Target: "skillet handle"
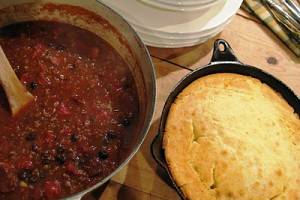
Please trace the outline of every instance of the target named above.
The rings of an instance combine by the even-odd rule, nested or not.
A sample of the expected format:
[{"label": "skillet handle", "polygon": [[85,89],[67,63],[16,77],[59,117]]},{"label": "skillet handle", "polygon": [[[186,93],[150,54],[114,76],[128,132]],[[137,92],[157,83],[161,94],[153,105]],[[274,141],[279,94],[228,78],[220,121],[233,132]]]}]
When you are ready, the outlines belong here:
[{"label": "skillet handle", "polygon": [[235,55],[232,49],[227,41],[223,39],[217,39],[214,44],[214,48],[212,57],[211,62],[211,63],[215,62],[226,61],[234,62],[238,62],[240,63],[236,56]]},{"label": "skillet handle", "polygon": [[167,170],[167,165],[165,160],[164,155],[162,148],[162,136],[161,134],[157,134],[151,145],[151,151],[152,155],[157,162],[166,170]]},{"label": "skillet handle", "polygon": [[185,199],[183,194],[178,187],[175,182],[171,175],[169,170],[168,169],[167,163],[165,159],[163,150],[162,149],[162,143],[163,137],[161,132],[159,132],[156,136],[151,145],[151,152],[154,158],[165,171],[168,175],[173,186],[176,190],[178,194],[181,198],[183,200]]}]

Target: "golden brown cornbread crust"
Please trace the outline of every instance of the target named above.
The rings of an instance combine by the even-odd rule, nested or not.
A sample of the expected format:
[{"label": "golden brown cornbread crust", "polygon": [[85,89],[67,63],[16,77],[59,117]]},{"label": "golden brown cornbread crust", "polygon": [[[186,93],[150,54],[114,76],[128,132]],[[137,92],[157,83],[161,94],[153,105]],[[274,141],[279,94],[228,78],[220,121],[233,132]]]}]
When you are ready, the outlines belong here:
[{"label": "golden brown cornbread crust", "polygon": [[266,199],[282,199],[293,200],[300,199],[300,121],[299,117],[283,98],[268,86],[253,78],[237,74],[221,73],[203,77],[195,81],[183,90],[172,105],[168,114],[163,141],[163,146],[166,159],[173,178],[187,199],[199,199],[203,200],[218,199],[251,199],[255,200]]}]

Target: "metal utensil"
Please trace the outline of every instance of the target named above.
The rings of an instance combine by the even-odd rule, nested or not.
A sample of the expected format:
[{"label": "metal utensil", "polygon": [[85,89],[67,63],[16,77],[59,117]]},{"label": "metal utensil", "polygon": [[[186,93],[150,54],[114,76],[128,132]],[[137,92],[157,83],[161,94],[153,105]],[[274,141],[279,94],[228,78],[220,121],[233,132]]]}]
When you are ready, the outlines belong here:
[{"label": "metal utensil", "polygon": [[262,0],[262,2],[268,10],[274,17],[280,25],[284,27],[287,31],[287,33],[293,37],[298,43],[299,44],[296,44],[300,46],[300,23],[296,20],[286,11],[276,3],[272,0]]},{"label": "metal utensil", "polygon": [[300,23],[300,11],[297,11],[297,9],[299,9],[296,5],[295,3],[290,0],[289,1],[285,0],[280,0],[281,2],[288,10],[294,18],[296,20]]},{"label": "metal utensil", "polygon": [[265,0],[268,4],[271,7],[280,15],[286,19],[290,22],[297,28],[298,28],[299,31],[300,29],[300,23],[296,22],[298,21],[296,20],[287,12],[274,1],[272,0]]},{"label": "metal utensil", "polygon": [[[289,5],[295,9],[298,13],[300,16],[300,9],[298,5],[292,0],[286,0]],[[298,2],[300,3],[299,0]]]}]

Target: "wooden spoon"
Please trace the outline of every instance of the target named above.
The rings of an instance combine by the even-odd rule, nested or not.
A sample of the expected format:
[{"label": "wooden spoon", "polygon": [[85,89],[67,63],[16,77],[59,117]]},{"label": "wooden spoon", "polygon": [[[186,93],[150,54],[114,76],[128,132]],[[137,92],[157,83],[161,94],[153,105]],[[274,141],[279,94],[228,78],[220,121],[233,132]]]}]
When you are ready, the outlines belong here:
[{"label": "wooden spoon", "polygon": [[22,84],[16,75],[3,51],[2,47],[0,45],[0,83],[2,86],[6,94],[10,107],[12,114],[13,117],[27,105],[34,100],[34,96],[26,90],[26,89]]}]

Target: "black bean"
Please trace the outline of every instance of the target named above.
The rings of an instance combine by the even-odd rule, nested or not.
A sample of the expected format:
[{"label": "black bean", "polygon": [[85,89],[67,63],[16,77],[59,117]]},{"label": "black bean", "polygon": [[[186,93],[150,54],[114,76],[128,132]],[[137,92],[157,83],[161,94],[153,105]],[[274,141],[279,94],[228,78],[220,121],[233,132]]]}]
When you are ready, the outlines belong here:
[{"label": "black bean", "polygon": [[32,150],[32,151],[36,152],[40,150],[40,149],[36,144],[32,144],[31,148]]},{"label": "black bean", "polygon": [[25,138],[27,142],[28,141],[32,141],[36,139],[36,134],[33,132],[31,132],[27,134]]},{"label": "black bean", "polygon": [[74,102],[78,105],[81,105],[79,106],[85,105],[86,102],[76,94],[73,94],[72,97],[71,97]]},{"label": "black bean", "polygon": [[37,89],[35,88],[39,85],[34,81],[32,83],[31,81],[30,87],[32,90]]},{"label": "black bean", "polygon": [[61,52],[65,49],[65,47],[61,45],[59,45],[56,47],[56,51]]},{"label": "black bean", "polygon": [[38,178],[39,177],[34,176],[30,176],[28,179],[28,180],[29,183],[33,183],[37,182]]},{"label": "black bean", "polygon": [[118,135],[115,131],[111,130],[107,132],[107,136],[109,139],[113,139],[117,138]]},{"label": "black bean", "polygon": [[27,169],[20,169],[20,170],[17,175],[19,179],[19,180],[23,180],[26,181],[28,179],[29,175],[31,172],[31,170]]},{"label": "black bean", "polygon": [[128,127],[130,124],[130,119],[126,118],[122,120],[121,120],[120,124],[121,124],[126,127]]},{"label": "black bean", "polygon": [[45,178],[45,172],[42,170],[40,170],[39,173],[39,178],[41,179]]},{"label": "black bean", "polygon": [[65,155],[64,154],[60,154],[62,155],[59,155],[55,158],[58,163],[60,164],[64,164],[67,159]]},{"label": "black bean", "polygon": [[52,156],[47,152],[43,153],[42,152],[41,157],[42,163],[45,164],[45,165],[50,163],[52,159]]},{"label": "black bean", "polygon": [[38,181],[40,177],[39,171],[37,170],[33,170],[28,178],[27,182],[28,181],[30,183],[34,183]]},{"label": "black bean", "polygon": [[73,142],[76,142],[78,139],[78,135],[75,133],[74,133],[70,136],[70,140]]},{"label": "black bean", "polygon": [[30,170],[32,169],[21,169],[18,173],[17,175],[19,179],[20,180],[31,183],[35,183],[36,182],[41,178],[43,178],[43,173],[40,173],[38,169]]},{"label": "black bean", "polygon": [[104,150],[101,150],[98,155],[99,155],[99,158],[103,160],[107,159],[108,157],[108,152]]},{"label": "black bean", "polygon": [[56,152],[59,154],[61,154],[65,152],[66,150],[65,146],[63,145],[61,145],[57,147]]}]

